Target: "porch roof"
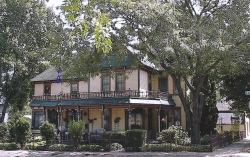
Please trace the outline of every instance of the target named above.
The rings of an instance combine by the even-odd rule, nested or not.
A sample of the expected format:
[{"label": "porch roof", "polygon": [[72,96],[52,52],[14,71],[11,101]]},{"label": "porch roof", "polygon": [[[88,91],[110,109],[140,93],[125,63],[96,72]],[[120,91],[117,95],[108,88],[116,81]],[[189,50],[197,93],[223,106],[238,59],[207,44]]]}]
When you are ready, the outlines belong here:
[{"label": "porch roof", "polygon": [[125,98],[102,98],[98,99],[86,99],[70,100],[52,101],[32,101],[30,105],[31,106],[56,106],[60,105],[65,106],[90,106],[107,105],[113,105],[130,104],[149,105],[169,105],[174,106],[175,104],[173,100],[171,99],[167,100],[157,99],[147,99]]},{"label": "porch roof", "polygon": [[57,106],[59,102],[60,101],[32,101],[30,104],[30,106]]}]

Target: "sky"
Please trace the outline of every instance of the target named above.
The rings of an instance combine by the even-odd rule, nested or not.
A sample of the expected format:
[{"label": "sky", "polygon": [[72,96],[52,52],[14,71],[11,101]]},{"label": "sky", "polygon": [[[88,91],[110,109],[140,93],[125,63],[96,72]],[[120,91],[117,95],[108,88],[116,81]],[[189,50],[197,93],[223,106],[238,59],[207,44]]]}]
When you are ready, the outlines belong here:
[{"label": "sky", "polygon": [[56,13],[57,13],[58,15],[59,11],[55,9],[56,7],[61,5],[63,0],[49,0],[47,3],[46,1],[47,5],[47,6],[52,7],[53,7],[53,8],[55,12]]}]

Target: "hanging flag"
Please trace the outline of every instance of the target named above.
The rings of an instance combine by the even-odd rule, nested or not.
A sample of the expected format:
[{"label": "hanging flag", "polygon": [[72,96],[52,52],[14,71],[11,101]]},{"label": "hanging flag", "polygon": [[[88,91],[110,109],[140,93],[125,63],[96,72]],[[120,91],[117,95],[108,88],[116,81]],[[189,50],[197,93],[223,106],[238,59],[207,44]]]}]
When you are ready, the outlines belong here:
[{"label": "hanging flag", "polygon": [[61,78],[62,74],[59,70],[58,75],[56,79],[56,82],[59,83],[61,82]]}]

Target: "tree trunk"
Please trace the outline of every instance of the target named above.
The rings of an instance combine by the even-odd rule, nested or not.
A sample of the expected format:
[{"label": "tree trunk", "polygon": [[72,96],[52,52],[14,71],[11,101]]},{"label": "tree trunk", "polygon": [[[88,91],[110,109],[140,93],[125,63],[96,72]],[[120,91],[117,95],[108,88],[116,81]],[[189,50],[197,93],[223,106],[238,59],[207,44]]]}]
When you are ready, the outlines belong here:
[{"label": "tree trunk", "polygon": [[[198,112],[194,112],[193,116],[191,118],[191,143],[194,144],[200,144],[200,121],[198,116]],[[197,107],[195,110],[199,111],[198,110]]]},{"label": "tree trunk", "polygon": [[6,99],[4,105],[2,112],[2,116],[0,118],[0,123],[3,123],[4,122],[5,114],[7,110],[8,106],[8,102]]}]

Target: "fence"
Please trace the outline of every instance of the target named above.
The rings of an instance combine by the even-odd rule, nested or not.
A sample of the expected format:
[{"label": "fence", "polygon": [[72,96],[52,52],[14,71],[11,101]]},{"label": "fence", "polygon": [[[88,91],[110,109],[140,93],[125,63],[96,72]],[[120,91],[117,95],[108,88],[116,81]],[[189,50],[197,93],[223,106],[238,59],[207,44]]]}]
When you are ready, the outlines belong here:
[{"label": "fence", "polygon": [[215,148],[219,148],[233,143],[234,142],[238,141],[246,137],[246,133],[245,131],[235,132],[229,132],[227,131],[222,134],[218,134],[212,135],[211,133],[210,138],[210,142],[211,150],[212,152]]}]

